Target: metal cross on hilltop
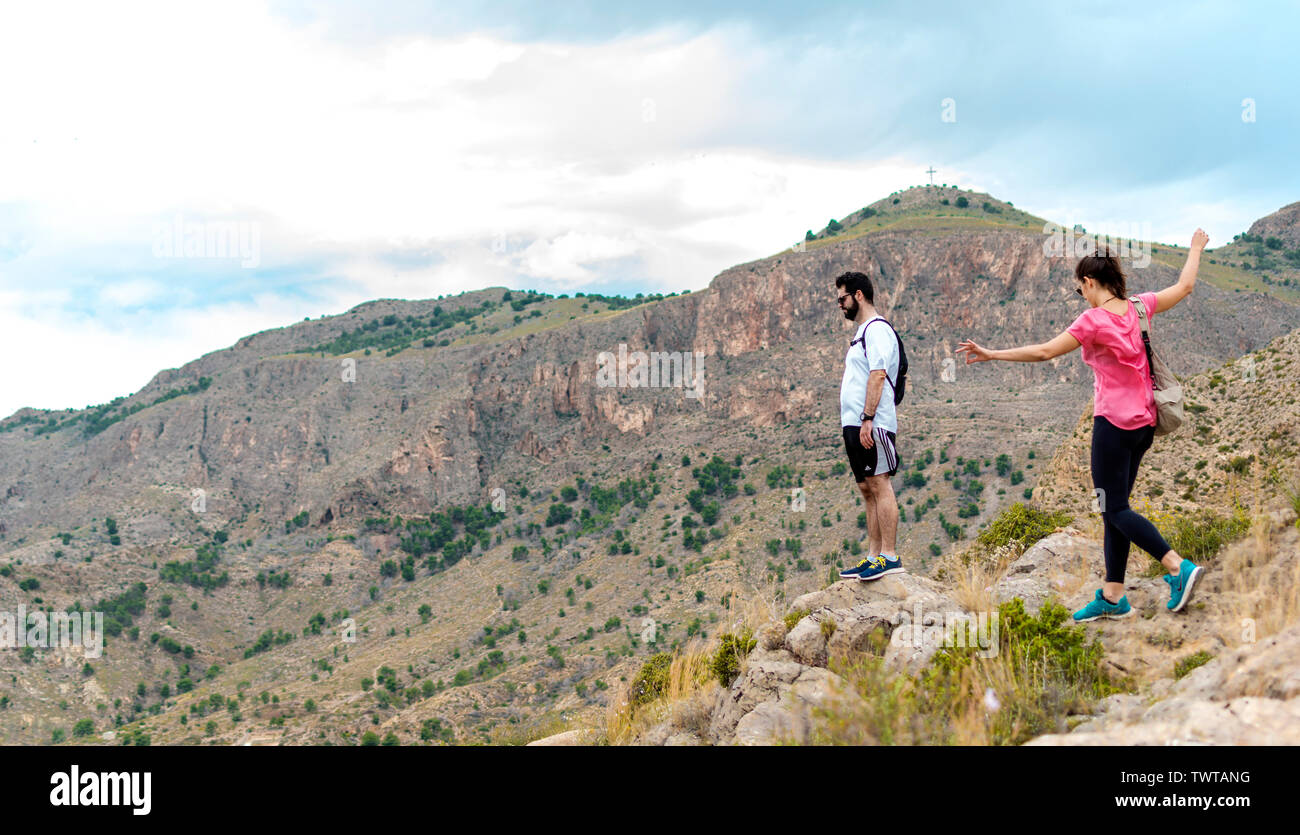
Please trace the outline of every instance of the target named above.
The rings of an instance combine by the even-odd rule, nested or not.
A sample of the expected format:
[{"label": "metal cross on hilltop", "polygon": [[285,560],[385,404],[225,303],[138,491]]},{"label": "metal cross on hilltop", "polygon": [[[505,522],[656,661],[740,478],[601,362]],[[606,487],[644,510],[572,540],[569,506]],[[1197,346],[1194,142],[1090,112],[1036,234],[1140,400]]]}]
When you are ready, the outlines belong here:
[{"label": "metal cross on hilltop", "polygon": [[925,172],[930,175],[930,185],[933,186],[933,175],[936,170],[931,167]]}]

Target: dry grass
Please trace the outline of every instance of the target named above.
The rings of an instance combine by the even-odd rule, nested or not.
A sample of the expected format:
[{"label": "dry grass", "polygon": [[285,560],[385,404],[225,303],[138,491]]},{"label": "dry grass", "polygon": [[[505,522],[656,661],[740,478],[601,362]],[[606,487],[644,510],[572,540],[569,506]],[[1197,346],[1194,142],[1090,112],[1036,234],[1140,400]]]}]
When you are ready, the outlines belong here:
[{"label": "dry grass", "polygon": [[889,670],[878,658],[859,658],[834,665],[834,671],[844,679],[857,699],[842,699],[831,709],[818,709],[813,712],[813,728],[807,743],[819,745],[876,745],[933,744],[987,745],[990,741],[982,700],[983,690],[977,686],[977,672],[972,669],[962,670],[956,688],[957,694],[942,712],[927,712],[920,708],[930,700],[922,684],[916,678]]},{"label": "dry grass", "polygon": [[662,697],[648,704],[635,705],[631,697],[631,683],[625,683],[608,703],[605,718],[605,740],[612,745],[630,744],[650,728],[665,722],[669,722],[674,732],[701,732],[707,724],[718,684],[711,678],[710,663],[718,641],[695,641],[674,656],[668,670],[666,687]]},{"label": "dry grass", "polygon": [[1022,553],[1013,547],[1005,546],[995,549],[989,549],[979,545],[974,545],[946,560],[944,566],[944,579],[952,584],[952,593],[957,602],[967,610],[972,612],[991,611],[996,608],[992,589],[1004,575],[1008,566]]},{"label": "dry grass", "polygon": [[1274,634],[1300,621],[1300,533],[1288,517],[1281,520],[1256,515],[1249,538],[1221,552],[1215,567],[1219,583],[1219,595],[1226,605],[1218,623],[1220,635],[1230,646],[1252,641]]},{"label": "dry grass", "polygon": [[[627,682],[616,692],[607,705],[605,720],[605,739],[612,745],[633,744],[643,733],[667,721],[674,732],[690,732],[701,734],[707,727],[720,684],[713,676],[711,664],[721,644],[721,634],[755,632],[766,624],[780,619],[784,608],[779,587],[747,585],[738,578],[728,589],[730,596],[725,625],[707,641],[695,640],[675,654],[669,667],[666,686],[661,697],[647,704],[635,705],[631,697],[632,682]],[[739,676],[745,674],[747,659],[741,656]]]},{"label": "dry grass", "polygon": [[858,745],[993,745],[1016,741],[1038,733],[1065,729],[1059,725],[1064,717],[1050,717],[1029,706],[1035,704],[1045,688],[1054,686],[1042,666],[998,656],[976,659],[958,670],[941,687],[928,680],[890,671],[874,660],[861,660],[836,671],[847,680],[861,701],[837,706],[834,711],[818,711],[818,725],[810,740],[812,744]]}]

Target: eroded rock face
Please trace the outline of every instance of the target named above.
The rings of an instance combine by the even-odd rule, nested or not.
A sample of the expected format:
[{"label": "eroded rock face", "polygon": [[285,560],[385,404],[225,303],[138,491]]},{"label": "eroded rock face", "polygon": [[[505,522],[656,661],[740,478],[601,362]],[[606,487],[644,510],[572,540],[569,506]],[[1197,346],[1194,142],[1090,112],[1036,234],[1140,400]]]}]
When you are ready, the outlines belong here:
[{"label": "eroded rock face", "polygon": [[733,743],[743,745],[801,744],[807,742],[813,727],[813,712],[818,709],[832,710],[843,709],[848,702],[856,702],[858,698],[838,675],[822,667],[805,667],[788,687],[780,688],[779,697],[762,702],[739,720],[734,733]]},{"label": "eroded rock face", "polygon": [[1249,228],[1248,233],[1259,238],[1276,237],[1281,239],[1285,248],[1290,249],[1300,248],[1300,202],[1288,205],[1271,214],[1257,220]]},{"label": "eroded rock face", "polygon": [[[687,426],[698,435],[718,422],[774,426],[824,413],[828,400],[814,381],[837,378],[846,324],[832,302],[835,275],[864,267],[880,278],[877,303],[910,341],[912,409],[940,396],[935,384],[956,334],[977,326],[991,343],[1006,343],[1053,326],[1043,322],[1069,293],[1069,261],[1044,257],[1040,233],[1008,228],[931,234],[885,231],[805,252],[789,252],[722,271],[703,292],[493,341],[358,357],[352,379],[344,381],[339,358],[310,350],[385,316],[427,318],[435,308],[473,307],[502,297],[502,289],[476,291],[450,300],[373,301],[342,314],[255,334],[176,369],[164,370],[123,404],[137,411],[87,440],[74,429],[36,436],[29,430],[0,433],[0,506],[6,539],[19,536],[34,525],[76,526],[113,505],[122,519],[149,488],[160,484],[204,488],[215,498],[209,512],[237,517],[240,508],[258,506],[269,519],[289,518],[308,508],[314,520],[341,520],[375,511],[423,514],[442,504],[481,500],[499,474],[584,458],[605,443],[633,445]],[[1231,294],[1206,284],[1169,315],[1163,346],[1176,373],[1187,373],[1215,366],[1300,325],[1300,308],[1252,293]],[[629,350],[703,354],[703,398],[685,397],[682,389],[603,388],[596,384],[597,356],[622,345]],[[1070,359],[1043,363],[1006,363],[948,385],[941,397],[979,397],[991,387],[1049,385],[1084,399],[1092,383],[1086,368]],[[1156,261],[1131,276],[1136,292],[1174,282],[1176,269]],[[170,390],[194,385],[203,376],[212,382],[202,391],[155,403]]]},{"label": "eroded rock face", "polygon": [[712,715],[708,734],[714,742],[724,742],[731,738],[739,721],[762,702],[779,698],[783,687],[789,687],[805,668],[788,651],[780,650],[770,652],[757,649],[748,656],[745,669],[729,689],[720,691]]}]

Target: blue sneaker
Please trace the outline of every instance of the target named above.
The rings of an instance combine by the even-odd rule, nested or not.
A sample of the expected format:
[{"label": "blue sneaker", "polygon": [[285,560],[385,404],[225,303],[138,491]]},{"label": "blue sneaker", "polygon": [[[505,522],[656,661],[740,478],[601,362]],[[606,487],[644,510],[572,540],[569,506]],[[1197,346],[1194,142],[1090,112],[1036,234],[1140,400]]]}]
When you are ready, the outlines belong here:
[{"label": "blue sneaker", "polygon": [[882,555],[869,560],[868,565],[858,576],[859,581],[868,582],[890,574],[905,573],[899,557],[886,557]]},{"label": "blue sneaker", "polygon": [[1130,616],[1133,612],[1125,594],[1117,603],[1112,603],[1105,598],[1101,589],[1097,589],[1093,600],[1082,609],[1073,613],[1072,619],[1076,623],[1090,622],[1100,619],[1120,619]]},{"label": "blue sneaker", "polygon": [[1178,575],[1165,574],[1163,578],[1170,587],[1170,599],[1166,607],[1172,612],[1178,612],[1182,610],[1190,599],[1193,588],[1205,568],[1196,565],[1189,560],[1183,559],[1180,567],[1180,571]]},{"label": "blue sneaker", "polygon": [[867,557],[862,560],[854,567],[842,569],[839,573],[840,577],[846,579],[858,579],[861,573],[869,568],[871,561],[874,557]]}]

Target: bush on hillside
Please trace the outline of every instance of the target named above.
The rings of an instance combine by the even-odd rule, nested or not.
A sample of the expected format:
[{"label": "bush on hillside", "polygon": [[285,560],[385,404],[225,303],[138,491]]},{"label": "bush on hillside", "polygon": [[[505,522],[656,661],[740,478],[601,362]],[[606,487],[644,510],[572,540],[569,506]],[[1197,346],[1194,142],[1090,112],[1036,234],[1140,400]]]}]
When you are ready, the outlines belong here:
[{"label": "bush on hillside", "polygon": [[994,548],[1014,543],[1024,549],[1051,533],[1058,527],[1067,524],[1070,520],[1070,515],[1064,512],[1050,513],[1030,507],[1020,502],[1016,502],[988,525],[978,536],[979,543]]},{"label": "bush on hillside", "polygon": [[630,696],[631,703],[634,707],[650,703],[660,698],[666,693],[673,656],[666,651],[654,655],[646,661],[632,682]]},{"label": "bush on hillside", "polygon": [[1205,509],[1185,515],[1150,513],[1149,518],[1178,554],[1197,563],[1201,563],[1213,557],[1226,545],[1245,536],[1250,527],[1250,520],[1244,508],[1236,506],[1230,516],[1223,517]]},{"label": "bush on hillside", "polygon": [[712,659],[711,670],[723,688],[728,688],[739,674],[741,661],[753,650],[757,643],[749,629],[745,629],[739,636],[731,633],[725,633],[720,636],[720,644]]}]

